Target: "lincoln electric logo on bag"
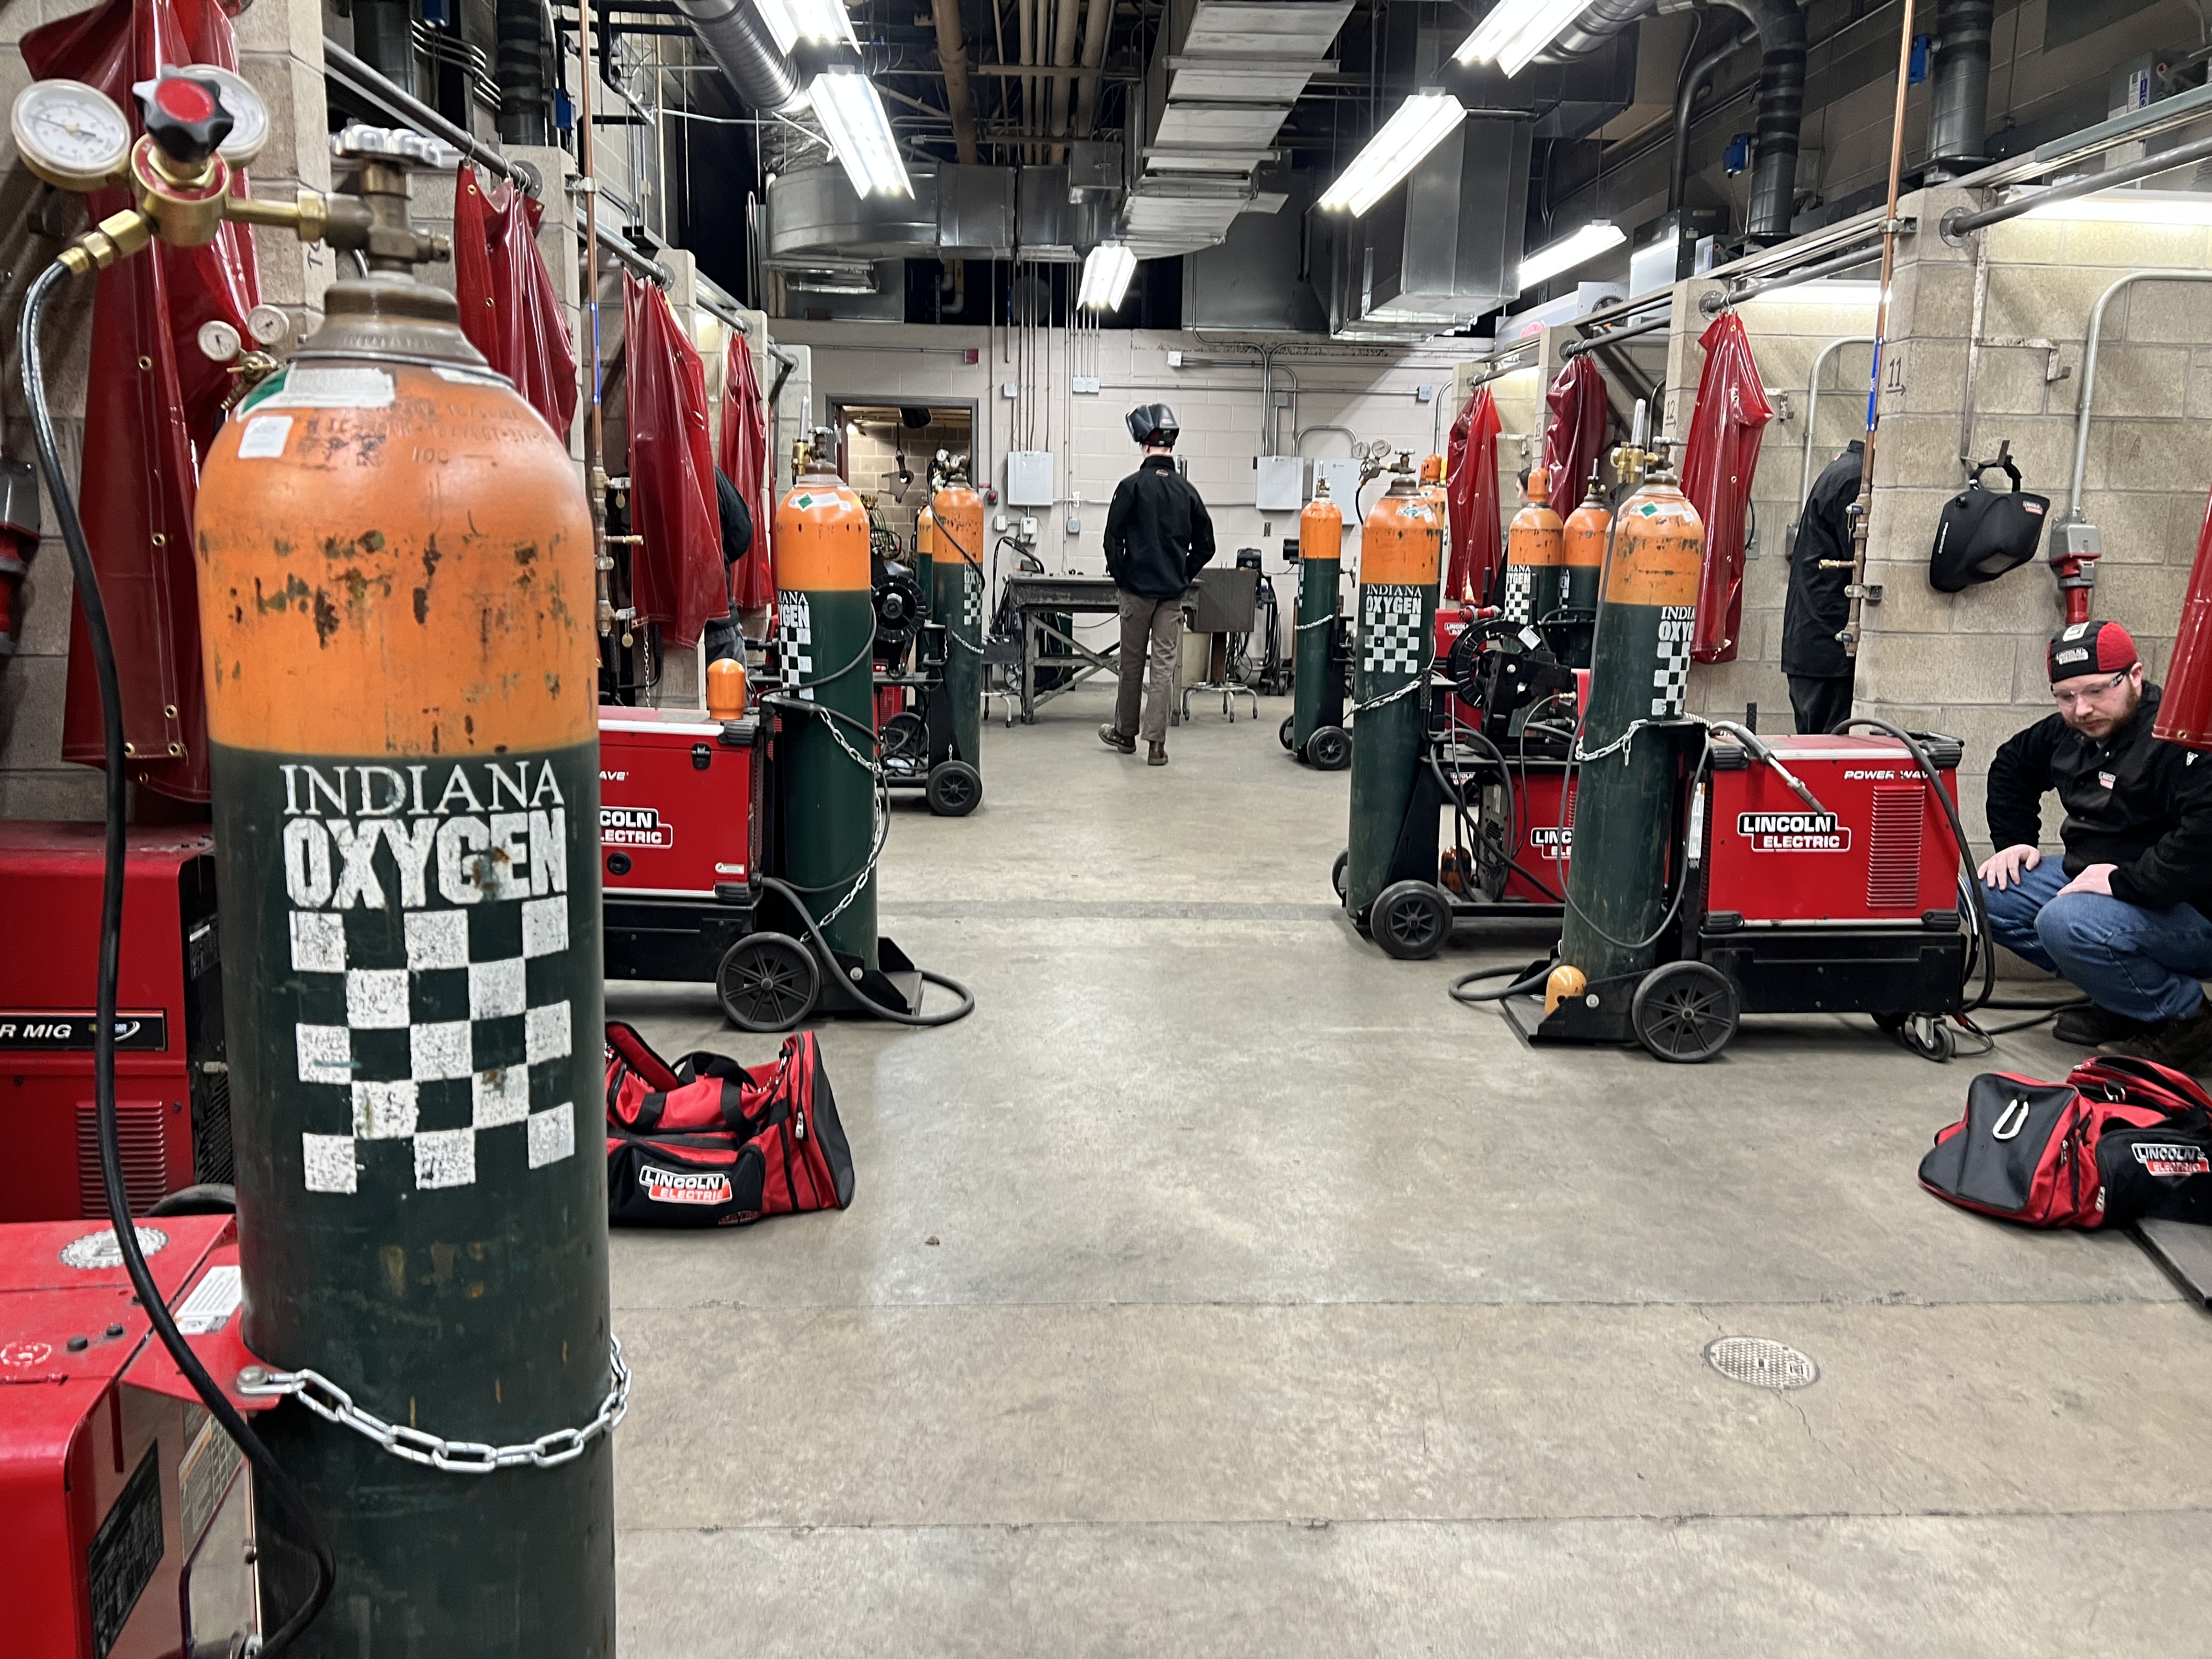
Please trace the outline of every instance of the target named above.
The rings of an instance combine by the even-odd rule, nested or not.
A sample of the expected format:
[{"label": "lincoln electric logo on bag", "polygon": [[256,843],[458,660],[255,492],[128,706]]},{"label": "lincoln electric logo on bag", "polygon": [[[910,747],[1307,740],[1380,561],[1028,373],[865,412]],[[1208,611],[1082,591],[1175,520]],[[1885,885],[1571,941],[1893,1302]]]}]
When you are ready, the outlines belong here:
[{"label": "lincoln electric logo on bag", "polygon": [[601,805],[599,811],[603,845],[633,846],[657,848],[672,848],[673,842],[673,825],[663,825],[657,808]]},{"label": "lincoln electric logo on bag", "polygon": [[1850,833],[1832,812],[1742,812],[1738,815],[1737,833],[1748,840],[1753,851],[1820,853],[1847,851],[1850,846]]},{"label": "lincoln electric logo on bag", "polygon": [[729,1202],[732,1197],[732,1182],[726,1172],[681,1172],[665,1170],[647,1164],[641,1167],[639,1180],[649,1200],[664,1203],[701,1205],[715,1205]]},{"label": "lincoln electric logo on bag", "polygon": [[2131,1147],[2135,1158],[2153,1176],[2179,1177],[2212,1173],[2212,1160],[2201,1147],[2188,1145],[2137,1143]]}]

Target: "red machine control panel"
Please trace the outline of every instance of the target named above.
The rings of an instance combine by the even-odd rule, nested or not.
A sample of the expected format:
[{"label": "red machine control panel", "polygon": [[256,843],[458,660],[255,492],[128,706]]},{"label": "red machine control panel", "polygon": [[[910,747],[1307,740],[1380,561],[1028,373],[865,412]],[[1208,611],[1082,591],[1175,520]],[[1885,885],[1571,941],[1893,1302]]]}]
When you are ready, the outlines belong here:
[{"label": "red machine control panel", "polygon": [[759,848],[755,803],[762,750],[756,720],[718,721],[696,710],[608,707],[600,708],[600,838],[605,889],[611,896],[714,899],[718,890],[747,886],[755,879]]},{"label": "red machine control panel", "polygon": [[[1726,738],[1716,737],[1711,775],[1704,805],[1707,912],[1739,915],[1745,924],[1917,922],[1924,915],[1955,911],[1959,855],[1943,806],[1907,748],[1887,736],[1806,736],[1765,738],[1767,747],[1820,805],[1815,811],[1776,770]],[[1961,752],[1955,740],[1938,737],[1923,742],[1948,789]]]}]

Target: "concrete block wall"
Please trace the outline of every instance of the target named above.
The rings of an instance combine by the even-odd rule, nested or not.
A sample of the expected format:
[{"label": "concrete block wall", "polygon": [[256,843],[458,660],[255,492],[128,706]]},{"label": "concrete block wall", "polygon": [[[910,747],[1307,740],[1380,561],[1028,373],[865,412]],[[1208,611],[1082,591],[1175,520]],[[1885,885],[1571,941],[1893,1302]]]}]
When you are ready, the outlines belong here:
[{"label": "concrete block wall", "polygon": [[[884,526],[898,537],[903,547],[913,549],[918,511],[927,502],[929,463],[940,448],[956,454],[968,453],[973,438],[969,422],[942,419],[946,411],[939,410],[939,417],[923,428],[908,428],[896,422],[860,423],[847,437],[847,477],[855,489],[873,499]],[[900,492],[896,476],[902,453],[912,479]]]}]

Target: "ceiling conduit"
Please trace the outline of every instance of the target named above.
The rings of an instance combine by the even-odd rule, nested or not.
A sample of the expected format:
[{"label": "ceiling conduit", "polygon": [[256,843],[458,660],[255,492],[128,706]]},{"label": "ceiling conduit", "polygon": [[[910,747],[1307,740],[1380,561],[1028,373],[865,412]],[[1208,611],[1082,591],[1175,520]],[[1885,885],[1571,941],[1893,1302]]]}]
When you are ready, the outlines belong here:
[{"label": "ceiling conduit", "polygon": [[1954,177],[1973,171],[1983,164],[1987,120],[1994,0],[1940,0],[1933,58],[1929,138],[1929,164],[1942,175]]},{"label": "ceiling conduit", "polygon": [[792,113],[805,107],[808,100],[791,58],[779,49],[749,0],[677,0],[677,4],[714,63],[747,106],[766,113]]}]

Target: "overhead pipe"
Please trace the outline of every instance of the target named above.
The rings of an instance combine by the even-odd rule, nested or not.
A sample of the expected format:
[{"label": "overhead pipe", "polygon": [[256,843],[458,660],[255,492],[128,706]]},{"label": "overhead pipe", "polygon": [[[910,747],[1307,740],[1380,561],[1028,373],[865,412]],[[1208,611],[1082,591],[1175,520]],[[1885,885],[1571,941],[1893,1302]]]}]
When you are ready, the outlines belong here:
[{"label": "overhead pipe", "polygon": [[1683,207],[1686,192],[1688,146],[1693,106],[1698,94],[1719,65],[1742,46],[1742,37],[1732,34],[1689,68],[1680,88],[1675,104],[1667,210],[1672,213]]},{"label": "overhead pipe", "polygon": [[1795,183],[1805,86],[1807,33],[1803,14],[1794,0],[1724,0],[1749,20],[1758,30],[1763,56],[1757,90],[1757,135],[1752,191],[1745,231],[1747,240],[1769,245],[1789,240],[1794,213]]},{"label": "overhead pipe", "polygon": [[1940,0],[1932,63],[1929,135],[1929,164],[1942,177],[1956,177],[1973,170],[1984,162],[1990,71],[1994,0]]},{"label": "overhead pipe", "polygon": [[553,78],[552,21],[547,0],[496,0],[495,75],[500,95],[498,132],[501,143],[544,146],[553,142],[548,88]]},{"label": "overhead pipe", "polygon": [[750,0],[677,0],[678,5],[707,52],[747,106],[769,113],[789,114],[806,106],[806,98],[798,70],[789,56],[778,48]]},{"label": "overhead pipe", "polygon": [[933,15],[940,65],[945,79],[948,108],[952,125],[957,161],[969,166],[979,162],[975,112],[957,0],[933,0]]},{"label": "overhead pipe", "polygon": [[1077,106],[1071,136],[1079,140],[1088,140],[1095,130],[1103,62],[1115,0],[1087,0],[1085,19],[1081,66],[1083,72],[1078,84]]},{"label": "overhead pipe", "polygon": [[[1056,0],[1054,13],[1053,64],[1059,69],[1072,69],[1075,66],[1079,33],[1079,0]],[[1056,76],[1050,83],[1048,95],[1051,114],[1051,134],[1055,139],[1066,137],[1075,89],[1072,78]],[[1065,160],[1065,152],[1056,150],[1050,158],[1055,161]]]},{"label": "overhead pipe", "polygon": [[412,6],[410,0],[356,0],[353,15],[355,46],[360,59],[409,96],[419,95],[416,52],[412,35]]}]

